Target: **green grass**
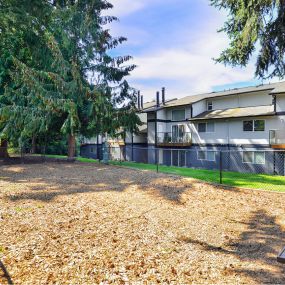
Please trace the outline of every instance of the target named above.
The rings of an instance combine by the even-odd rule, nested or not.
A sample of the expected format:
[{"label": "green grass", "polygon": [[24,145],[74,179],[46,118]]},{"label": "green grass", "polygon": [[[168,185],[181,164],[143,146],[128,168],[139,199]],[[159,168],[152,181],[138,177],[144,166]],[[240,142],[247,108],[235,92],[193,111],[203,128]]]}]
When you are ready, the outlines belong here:
[{"label": "green grass", "polygon": [[[222,175],[223,177],[223,184],[231,186],[247,188],[269,190],[281,192],[285,192],[285,176],[275,176],[263,174],[242,173],[234,172],[228,172],[224,171]],[[179,175],[181,176],[194,178],[200,180],[212,183],[220,183],[220,174],[218,170],[210,170],[200,169],[184,168],[163,166],[159,165],[159,172],[164,173]],[[128,162],[110,161],[110,164],[120,166],[130,167],[132,168],[144,170],[156,171],[157,166],[153,164],[144,164],[142,163]],[[98,160],[79,157],[75,159],[80,162],[91,163],[98,163]],[[67,158],[67,156],[61,155],[46,155],[47,157],[56,158]]]},{"label": "green grass", "polygon": [[75,159],[80,162],[91,163],[99,163],[99,161],[95,159],[83,158],[84,157],[79,157]]},{"label": "green grass", "polygon": [[[223,184],[231,186],[258,189],[270,190],[274,191],[285,192],[285,176],[274,176],[263,174],[242,173],[234,172],[228,172],[224,171],[222,175],[223,177]],[[201,180],[208,182],[216,183],[220,183],[220,175],[219,171],[215,170],[194,169],[188,168],[184,168],[163,166],[159,166],[159,172],[173,174],[182,176],[189,177]],[[156,165],[139,163],[131,162],[111,162],[111,164],[116,165],[120,165],[133,168],[147,170],[156,171]]]},{"label": "green grass", "polygon": [[[81,157],[77,157],[76,160],[80,162],[91,163],[98,163],[98,160],[94,159],[85,158]],[[49,154],[44,156],[47,156],[45,157],[54,158],[63,159],[67,159],[67,156],[63,155],[57,155]]]},{"label": "green grass", "polygon": [[68,157],[64,155],[59,155],[49,154],[44,155],[47,157],[54,158],[61,158],[65,159]]}]

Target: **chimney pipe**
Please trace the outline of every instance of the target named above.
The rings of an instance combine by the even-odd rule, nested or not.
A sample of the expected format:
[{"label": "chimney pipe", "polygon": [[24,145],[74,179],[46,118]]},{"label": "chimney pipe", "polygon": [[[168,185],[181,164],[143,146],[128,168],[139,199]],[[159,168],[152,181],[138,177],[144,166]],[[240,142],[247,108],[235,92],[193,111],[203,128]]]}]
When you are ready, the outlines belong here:
[{"label": "chimney pipe", "polygon": [[141,109],[145,108],[143,107],[144,103],[143,100],[143,96],[141,94]]},{"label": "chimney pipe", "polygon": [[160,95],[159,91],[157,91],[156,96],[156,102],[158,108],[160,105]]},{"label": "chimney pipe", "polygon": [[162,90],[162,104],[165,105],[165,87],[163,87]]},{"label": "chimney pipe", "polygon": [[137,102],[138,109],[139,111],[141,106],[140,105],[141,98],[140,97],[140,91],[138,91],[138,95]]}]

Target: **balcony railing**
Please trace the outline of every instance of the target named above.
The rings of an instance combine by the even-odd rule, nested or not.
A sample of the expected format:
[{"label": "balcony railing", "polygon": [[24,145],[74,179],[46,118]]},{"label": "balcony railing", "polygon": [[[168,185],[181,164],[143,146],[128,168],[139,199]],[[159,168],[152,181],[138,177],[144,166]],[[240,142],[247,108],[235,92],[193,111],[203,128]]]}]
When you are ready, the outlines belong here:
[{"label": "balcony railing", "polygon": [[285,132],[280,130],[270,130],[269,135],[269,139],[271,147],[276,148],[285,148]]},{"label": "balcony railing", "polygon": [[171,132],[161,132],[157,134],[157,141],[158,145],[171,146],[169,145],[176,146],[188,146],[192,144],[192,136],[190,132],[185,132],[177,134],[175,134]]}]

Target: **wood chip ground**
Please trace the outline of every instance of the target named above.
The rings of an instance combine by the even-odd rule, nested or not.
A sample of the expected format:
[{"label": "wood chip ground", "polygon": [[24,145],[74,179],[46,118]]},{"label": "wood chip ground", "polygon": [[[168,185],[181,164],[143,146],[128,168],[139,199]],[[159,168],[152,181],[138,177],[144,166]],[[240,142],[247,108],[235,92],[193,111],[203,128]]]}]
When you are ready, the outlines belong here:
[{"label": "wood chip ground", "polygon": [[171,284],[244,284],[285,283],[285,266],[276,262],[276,256],[285,244],[285,194],[248,190],[225,189],[186,178],[110,166],[77,163],[73,164],[46,164],[33,165],[0,166],[0,284],[154,284],[158,283]]}]

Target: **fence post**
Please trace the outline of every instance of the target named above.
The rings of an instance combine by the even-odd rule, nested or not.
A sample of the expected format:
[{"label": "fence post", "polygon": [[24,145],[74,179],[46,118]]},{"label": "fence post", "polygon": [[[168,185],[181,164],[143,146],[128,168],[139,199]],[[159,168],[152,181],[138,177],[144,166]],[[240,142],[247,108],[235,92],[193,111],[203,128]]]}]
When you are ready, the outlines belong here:
[{"label": "fence post", "polygon": [[159,161],[158,157],[159,153],[158,154],[158,150],[156,147],[156,154],[155,152],[156,156],[156,171],[158,174],[159,170]]},{"label": "fence post", "polygon": [[220,184],[223,184],[223,175],[222,177],[223,166],[222,157],[223,159],[222,155],[222,151],[220,151]]},{"label": "fence post", "polygon": [[24,152],[22,144],[21,144],[20,148],[21,162],[23,165],[24,161]]},{"label": "fence post", "polygon": [[122,165],[122,153],[121,146],[119,146],[120,154],[120,165]]}]

